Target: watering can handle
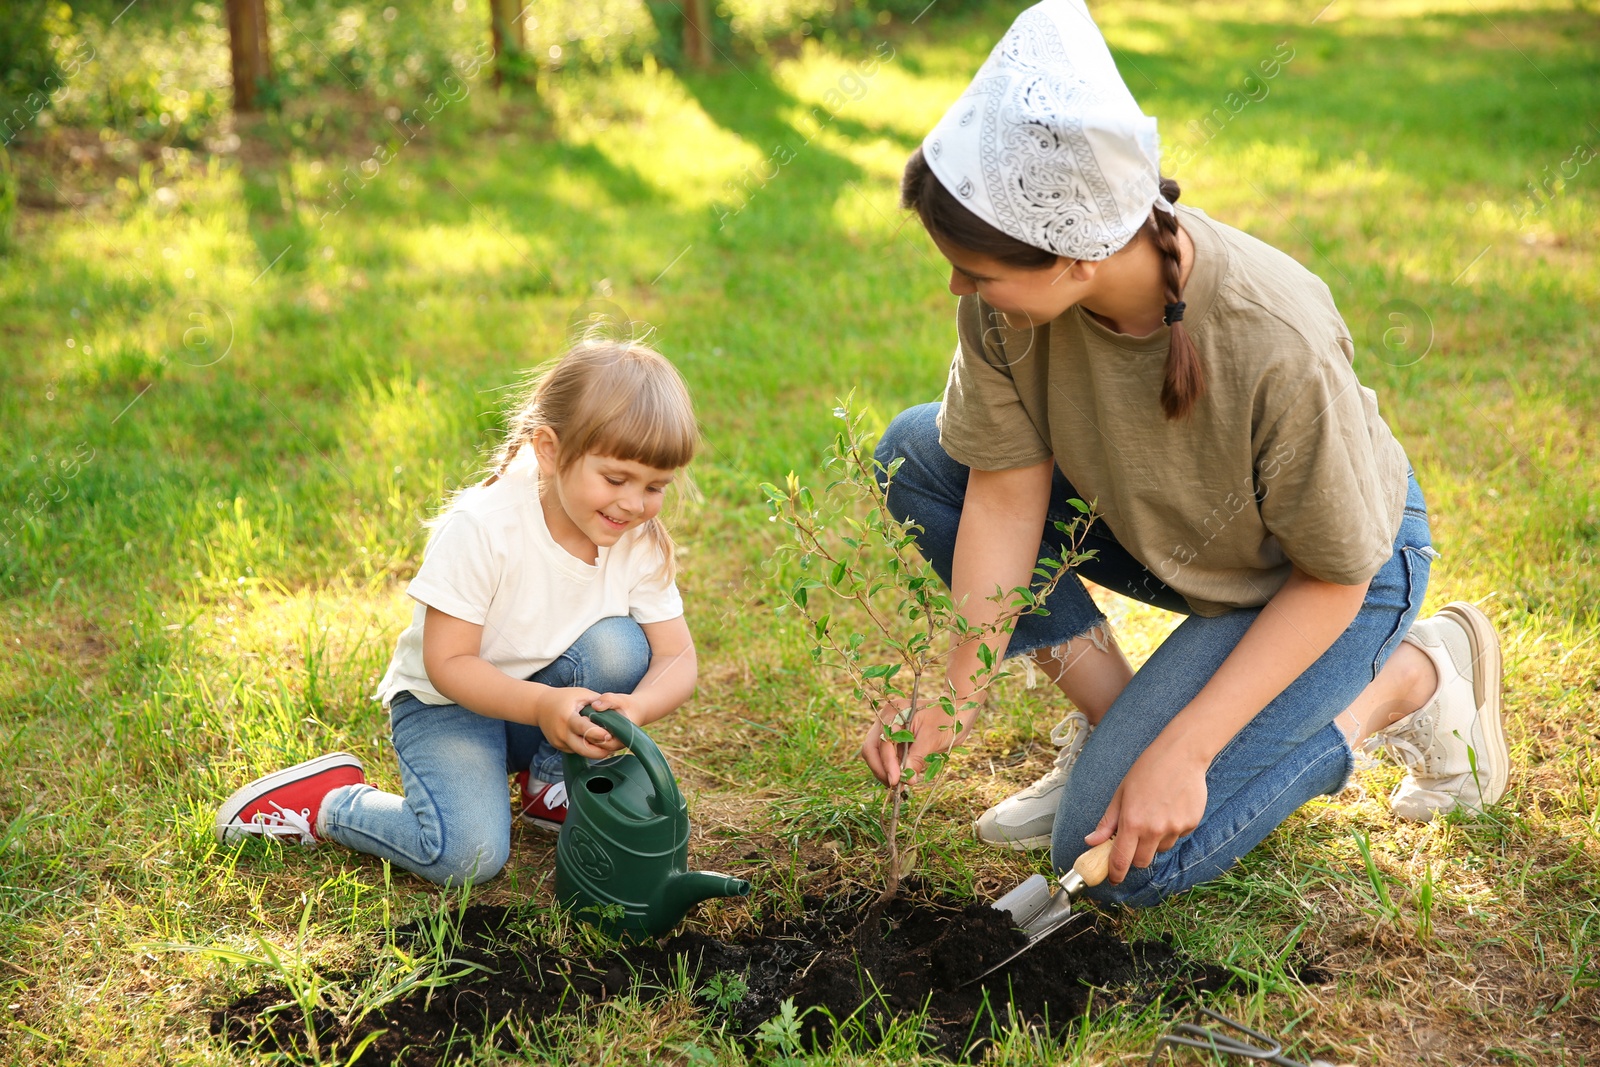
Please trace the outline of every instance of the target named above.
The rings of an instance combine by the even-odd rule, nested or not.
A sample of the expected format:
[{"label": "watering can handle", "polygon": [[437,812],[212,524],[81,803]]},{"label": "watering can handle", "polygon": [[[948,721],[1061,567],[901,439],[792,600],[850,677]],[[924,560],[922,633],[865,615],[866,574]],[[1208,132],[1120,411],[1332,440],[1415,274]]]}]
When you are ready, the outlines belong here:
[{"label": "watering can handle", "polygon": [[684,803],[674,778],[658,746],[644,731],[620,712],[584,708],[581,713],[611,734],[637,756],[654,788],[657,814],[669,815],[682,808]]}]

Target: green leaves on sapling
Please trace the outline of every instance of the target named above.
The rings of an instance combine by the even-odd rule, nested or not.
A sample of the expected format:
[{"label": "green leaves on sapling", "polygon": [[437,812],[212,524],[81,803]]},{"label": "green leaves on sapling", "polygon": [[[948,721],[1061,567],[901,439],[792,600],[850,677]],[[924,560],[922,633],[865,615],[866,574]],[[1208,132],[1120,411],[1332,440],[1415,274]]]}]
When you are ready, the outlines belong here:
[{"label": "green leaves on sapling", "polygon": [[[877,460],[848,396],[833,411],[843,424],[823,460],[827,481],[819,497],[791,471],[780,488],[769,482],[760,486],[776,521],[790,534],[774,555],[776,576],[784,597],[807,621],[813,663],[844,674],[856,696],[883,726],[883,738],[899,747],[903,780],[909,780],[906,762],[914,736],[911,725],[915,709],[937,707],[947,720],[938,727],[950,740],[927,760],[920,781],[932,780],[947,763],[964,715],[977,709],[984,690],[1002,675],[996,639],[1009,636],[1019,615],[1044,611],[1045,598],[1065,573],[1090,555],[1080,551],[1083,534],[1093,520],[1092,508],[1079,499],[1068,502],[1082,517],[1055,527],[1066,537],[1058,555],[1043,557],[1032,571],[1033,582],[988,597],[999,609],[993,620],[976,624],[964,616],[941,580],[916,550],[919,525],[897,519],[887,504],[888,489],[905,459],[898,456],[885,465]],[[951,679],[941,677],[951,649],[975,641],[981,666],[963,685],[969,695],[958,699]],[[885,821],[889,855],[889,896],[893,896],[900,868],[895,831],[904,789],[896,788]],[[824,595],[845,611],[819,610]]]}]

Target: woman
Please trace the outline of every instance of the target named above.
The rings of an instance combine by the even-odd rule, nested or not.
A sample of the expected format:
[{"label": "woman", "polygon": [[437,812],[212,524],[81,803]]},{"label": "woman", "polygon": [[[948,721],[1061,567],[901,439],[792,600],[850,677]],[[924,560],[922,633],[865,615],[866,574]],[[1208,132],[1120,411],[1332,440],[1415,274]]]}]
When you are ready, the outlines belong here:
[{"label": "woman", "polygon": [[[1353,344],[1326,285],[1288,256],[1177,201],[1178,185],[1159,177],[1155,122],[1140,112],[1081,0],[1048,0],[1023,13],[905,168],[903,195],[951,266],[960,340],[943,401],[902,412],[879,443],[879,460],[903,459],[888,494],[895,513],[922,526],[919,545],[975,625],[995,618],[994,592],[1024,584],[1041,555],[1059,551],[1047,535],[1073,496],[1095,502],[1099,517],[1088,537],[1097,557],[1076,572],[1106,588],[1189,616],[1135,674],[1077,576],[1067,576],[1048,600],[1049,613],[1021,617],[1004,652],[1031,655],[1084,717],[1055,736],[1065,747],[1047,778],[983,814],[977,832],[988,842],[1022,848],[1051,843],[1054,865],[1064,871],[1085,848],[1115,838],[1109,881],[1091,895],[1143,907],[1223,872],[1310,797],[1339,792],[1351,771],[1354,745],[1387,743],[1409,766],[1392,803],[1397,815],[1423,821],[1456,805],[1476,810],[1502,796],[1510,763],[1499,711],[1500,655],[1492,625],[1474,606],[1454,603],[1418,622],[1433,553],[1422,495],[1405,456],[1352,370]],[[907,767],[917,774],[927,754],[953,742],[943,710],[918,709]],[[876,721],[863,739],[862,756],[885,784],[901,779],[894,746]],[[953,650],[948,677],[959,699],[970,693],[979,660],[972,644]]]}]

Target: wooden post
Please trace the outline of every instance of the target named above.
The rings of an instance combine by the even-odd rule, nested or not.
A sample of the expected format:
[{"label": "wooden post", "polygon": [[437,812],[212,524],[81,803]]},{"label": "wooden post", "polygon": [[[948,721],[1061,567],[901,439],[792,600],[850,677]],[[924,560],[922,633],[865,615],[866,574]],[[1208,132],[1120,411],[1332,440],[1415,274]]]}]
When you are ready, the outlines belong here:
[{"label": "wooden post", "polygon": [[273,79],[265,0],[227,0],[234,93],[234,107],[237,112],[250,112],[259,110],[258,91],[261,85]]},{"label": "wooden post", "polygon": [[520,59],[526,48],[525,25],[522,15],[525,9],[524,0],[490,0],[493,45],[496,61],[494,83],[497,87],[504,84],[508,66],[502,59]]},{"label": "wooden post", "polygon": [[694,67],[705,68],[711,65],[711,41],[712,23],[709,14],[707,0],[681,0],[681,7],[684,17],[683,51],[686,60]]}]

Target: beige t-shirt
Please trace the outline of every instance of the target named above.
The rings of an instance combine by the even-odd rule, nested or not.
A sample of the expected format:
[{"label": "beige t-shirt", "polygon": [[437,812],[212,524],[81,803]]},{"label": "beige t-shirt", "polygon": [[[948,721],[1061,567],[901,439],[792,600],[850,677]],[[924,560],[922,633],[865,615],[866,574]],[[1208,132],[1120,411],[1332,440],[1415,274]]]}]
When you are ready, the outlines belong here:
[{"label": "beige t-shirt", "polygon": [[1291,563],[1323,581],[1355,585],[1370,579],[1387,560],[1402,517],[1409,469],[1405,453],[1379,414],[1376,395],[1354,377],[1352,340],[1324,283],[1290,256],[1184,205],[1178,217],[1195,244],[1196,259],[1184,291],[1185,322],[1204,368],[1206,390],[1188,417],[1169,421],[1159,404],[1169,337],[1165,326],[1145,338],[1118,334],[1076,306],[1045,326],[1015,331],[975,295],[960,299],[958,343],[940,417],[941,443],[956,461],[985,471],[1029,466],[1051,457],[1084,499],[1094,501],[1110,530],[1128,551],[1205,617],[1263,604],[1287,581]]}]

